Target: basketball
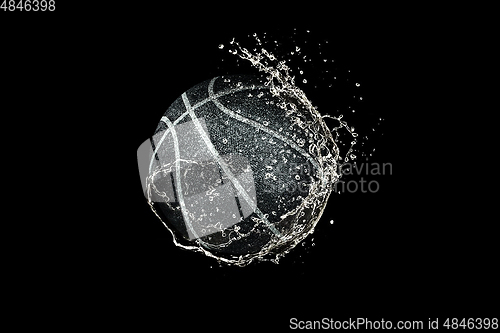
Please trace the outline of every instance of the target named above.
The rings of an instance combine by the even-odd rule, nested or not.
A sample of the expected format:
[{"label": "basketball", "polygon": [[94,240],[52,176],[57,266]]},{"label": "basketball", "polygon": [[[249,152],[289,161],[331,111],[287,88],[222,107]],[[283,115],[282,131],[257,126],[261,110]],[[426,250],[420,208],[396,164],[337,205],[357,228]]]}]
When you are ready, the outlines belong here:
[{"label": "basketball", "polygon": [[223,261],[239,264],[270,254],[277,254],[292,248],[312,231],[324,208],[331,190],[325,182],[324,153],[319,147],[330,134],[320,118],[289,96],[279,96],[272,91],[269,81],[261,77],[232,75],[212,78],[189,89],[173,102],[163,115],[151,138],[145,141],[138,150],[139,169],[144,193],[153,211],[171,232],[177,245],[186,249],[199,251]]}]

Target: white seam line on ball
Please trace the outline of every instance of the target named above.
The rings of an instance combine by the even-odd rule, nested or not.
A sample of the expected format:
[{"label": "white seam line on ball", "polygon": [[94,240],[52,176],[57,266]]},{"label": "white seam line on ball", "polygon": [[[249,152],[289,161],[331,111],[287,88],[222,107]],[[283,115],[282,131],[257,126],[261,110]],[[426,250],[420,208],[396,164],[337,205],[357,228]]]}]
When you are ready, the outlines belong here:
[{"label": "white seam line on ball", "polygon": [[178,141],[176,132],[174,126],[167,117],[166,123],[171,132],[174,143],[175,161],[176,175],[175,180],[176,178],[176,185],[177,195],[180,205],[182,214],[190,230],[197,240],[199,237],[192,226],[188,216],[188,212],[186,208],[182,191],[181,177],[180,166],[180,154]]},{"label": "white seam line on ball", "polygon": [[192,120],[210,152],[214,158],[223,170],[238,192],[238,193],[247,203],[251,207],[255,207],[255,212],[259,217],[271,231],[279,237],[281,237],[281,233],[271,224],[253,201],[245,190],[233,174],[226,163],[221,157],[213,145],[210,139],[207,135],[193,110],[192,109],[188,99],[187,98],[186,93],[182,93],[182,98],[186,108],[190,115]]},{"label": "white seam line on ball", "polygon": [[[270,89],[266,86],[260,85],[255,87],[241,87],[217,93],[213,96],[210,96],[192,106],[193,111],[208,102],[213,100],[214,98],[218,98],[232,93],[252,89],[266,89],[264,88]],[[151,171],[152,166],[154,157],[157,153],[160,147],[170,130],[168,127],[165,132],[156,146],[149,164],[149,174]],[[183,118],[190,113],[186,111],[176,119],[173,123],[174,126],[178,124]],[[160,121],[166,123],[167,120],[170,121],[167,116],[163,116]]]},{"label": "white seam line on ball", "polygon": [[213,90],[214,82],[219,77],[214,77],[210,82],[208,87],[209,95],[216,106],[223,112],[227,114],[233,118],[256,128],[263,131],[284,142],[289,145],[310,161],[316,168],[320,174],[320,178],[323,178],[322,170],[318,163],[305,151],[292,141],[286,138],[272,130],[251,119],[242,116],[227,108],[221,103],[217,100],[214,94]]}]

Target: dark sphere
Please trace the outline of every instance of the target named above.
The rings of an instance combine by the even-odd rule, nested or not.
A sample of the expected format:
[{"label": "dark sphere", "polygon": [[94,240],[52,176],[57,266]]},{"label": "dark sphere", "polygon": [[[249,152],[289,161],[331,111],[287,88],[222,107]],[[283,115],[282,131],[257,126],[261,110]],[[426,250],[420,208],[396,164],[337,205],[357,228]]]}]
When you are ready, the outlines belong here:
[{"label": "dark sphere", "polygon": [[[328,147],[332,137],[320,118],[291,96],[274,96],[264,78],[253,76],[224,76],[205,81],[189,89],[172,103],[163,116],[152,138],[139,148],[149,152],[138,156],[146,196],[153,210],[173,234],[176,244],[187,249],[197,250],[227,262],[243,265],[256,258],[262,258],[269,254],[278,256],[292,248],[313,230],[326,204],[331,188],[328,184],[328,163],[318,146]],[[294,111],[290,104],[298,106]]]}]

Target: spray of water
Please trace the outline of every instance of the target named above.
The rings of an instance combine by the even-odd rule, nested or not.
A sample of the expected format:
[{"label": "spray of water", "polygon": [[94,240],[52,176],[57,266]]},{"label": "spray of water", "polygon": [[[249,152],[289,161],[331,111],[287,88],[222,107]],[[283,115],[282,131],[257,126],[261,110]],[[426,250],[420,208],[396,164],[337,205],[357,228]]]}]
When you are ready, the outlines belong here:
[{"label": "spray of water", "polygon": [[[248,62],[260,72],[264,72],[267,77],[267,84],[272,94],[282,101],[277,105],[286,111],[286,116],[291,118],[296,125],[303,130],[310,133],[312,138],[308,143],[308,152],[317,162],[320,167],[318,175],[310,188],[308,196],[302,199],[302,203],[293,210],[283,215],[282,219],[293,217],[299,227],[275,244],[274,248],[279,248],[280,252],[272,251],[275,256],[271,261],[276,262],[310,234],[314,232],[315,227],[321,216],[334,186],[341,176],[342,165],[356,158],[353,152],[354,146],[357,142],[357,133],[343,119],[342,115],[337,116],[322,115],[307,97],[305,93],[295,83],[295,78],[285,60],[281,60],[264,48],[256,49],[252,52],[241,46],[234,38],[230,43],[229,52]],[[351,138],[350,145],[346,151],[342,153],[336,143],[346,132]],[[331,118],[339,123],[330,129],[323,120],[325,118]],[[255,42],[258,46],[262,45],[260,38],[254,33]],[[311,220],[299,220],[307,214]],[[258,259],[263,259],[267,253],[261,253]],[[297,46],[294,52],[299,52],[301,48]]]},{"label": "spray of water", "polygon": [[[335,184],[340,178],[342,165],[355,157],[353,150],[358,134],[339,116],[322,115],[295,83],[295,78],[286,61],[277,57],[263,47],[255,48],[250,51],[233,39],[227,48],[230,53],[249,63],[266,78],[265,84],[274,98],[278,101],[277,106],[283,110],[291,125],[285,130],[289,135],[314,161],[315,171],[308,186],[307,195],[300,195],[287,199],[295,202],[293,208],[274,217],[274,228],[278,229],[277,235],[271,235],[268,242],[261,247],[258,252],[236,255],[221,254],[219,250],[249,236],[266,223],[263,218],[252,216],[253,228],[244,230],[240,225],[236,224],[220,231],[217,241],[208,241],[202,237],[190,243],[179,240],[169,226],[162,219],[152,199],[153,194],[162,197],[168,195],[155,187],[155,178],[176,168],[175,164],[168,164],[151,172],[147,179],[148,188],[147,193],[149,205],[158,217],[172,233],[176,245],[184,249],[201,252],[222,262],[240,266],[244,266],[255,260],[270,260],[275,263],[313,232],[325,208],[329,197]],[[350,136],[350,146],[343,153],[337,144],[340,137]],[[328,127],[324,119],[329,118],[337,122],[337,126]],[[172,211],[182,209],[166,202]],[[258,36],[254,35],[257,46],[263,45]],[[197,163],[193,161],[176,161],[177,163]],[[221,44],[218,49],[225,50],[225,45]],[[295,138],[293,132],[302,133]],[[265,219],[270,214],[264,214]],[[271,171],[273,166],[268,166]],[[225,82],[232,80],[227,78]],[[298,46],[295,52],[299,51]]]}]

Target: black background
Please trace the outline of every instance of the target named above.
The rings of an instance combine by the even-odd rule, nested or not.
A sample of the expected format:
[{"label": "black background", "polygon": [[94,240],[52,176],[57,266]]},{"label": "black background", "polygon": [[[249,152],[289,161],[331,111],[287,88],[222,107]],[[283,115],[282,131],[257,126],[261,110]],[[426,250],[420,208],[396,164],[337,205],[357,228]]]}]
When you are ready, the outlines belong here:
[{"label": "black background", "polygon": [[[493,239],[467,214],[445,200],[447,184],[435,180],[446,173],[435,164],[427,165],[424,157],[442,146],[422,134],[421,105],[430,108],[433,119],[441,117],[433,93],[435,77],[428,77],[440,62],[429,61],[443,46],[442,34],[428,28],[404,9],[399,17],[336,8],[327,13],[277,10],[271,11],[257,8],[250,14],[245,6],[227,10],[223,5],[197,10],[196,5],[172,9],[135,4],[104,8],[76,8],[58,0],[56,13],[0,13],[6,30],[4,63],[24,63],[24,68],[10,68],[17,73],[7,80],[9,89],[29,87],[45,110],[58,110],[39,118],[50,122],[65,121],[72,125],[57,128],[52,134],[75,143],[72,166],[83,169],[79,176],[82,192],[87,191],[92,199],[71,197],[68,207],[72,221],[85,220],[71,233],[68,227],[62,229],[64,244],[76,243],[76,255],[63,261],[71,280],[67,300],[72,303],[91,302],[83,317],[109,319],[112,325],[159,325],[224,329],[287,329],[291,317],[308,320],[366,317],[372,320],[426,320],[437,317],[489,317],[498,307],[488,305],[493,292],[495,256]],[[315,232],[275,265],[269,262],[255,263],[243,268],[222,266],[212,259],[176,248],[169,233],[151,211],[142,193],[137,170],[136,150],[153,132],[163,112],[183,92],[201,81],[235,70],[253,71],[220,64],[221,51],[216,47],[236,37],[265,32],[283,39],[292,28],[311,31],[310,44],[317,40],[329,40],[331,57],[339,63],[340,70],[350,69],[352,79],[361,82],[363,101],[356,116],[343,111],[359,132],[369,131],[379,117],[384,119],[369,144],[377,149],[368,162],[392,163],[392,175],[374,176],[381,186],[377,193],[333,194]],[[337,102],[333,109],[343,110],[349,103],[341,98],[331,100],[331,92],[305,85],[304,90],[322,112]]]}]

